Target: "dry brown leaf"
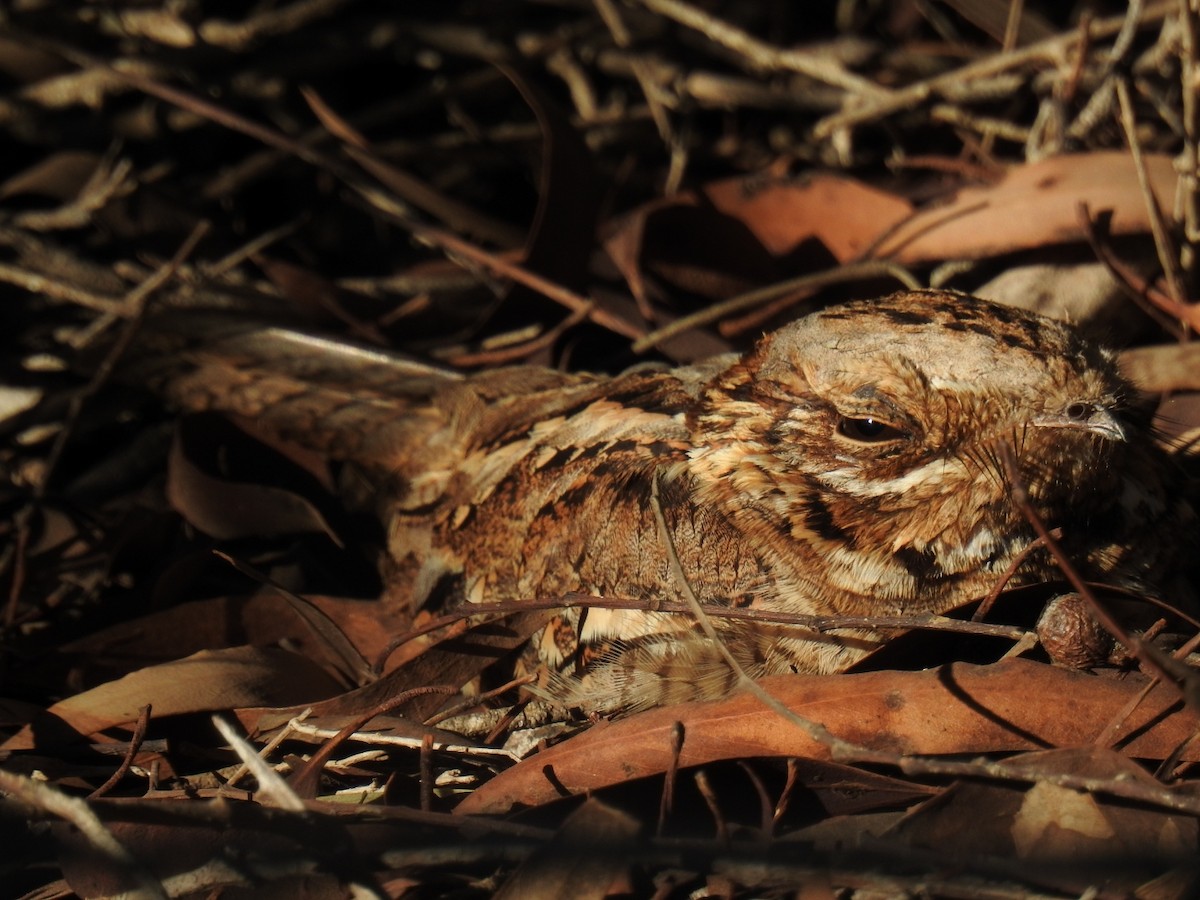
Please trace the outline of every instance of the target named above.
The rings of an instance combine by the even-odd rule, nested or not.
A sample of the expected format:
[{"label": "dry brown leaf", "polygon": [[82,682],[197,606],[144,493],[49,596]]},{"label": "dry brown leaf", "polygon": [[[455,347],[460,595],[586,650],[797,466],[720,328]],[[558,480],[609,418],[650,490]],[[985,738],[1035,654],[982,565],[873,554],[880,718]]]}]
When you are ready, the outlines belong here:
[{"label": "dry brown leaf", "polygon": [[[1132,157],[1120,150],[1051,157],[1028,165],[1014,166],[994,185],[963,187],[947,202],[921,210],[883,239],[870,255],[907,264],[958,259],[975,259],[1067,241],[1081,241],[1087,238],[1079,218],[1079,206],[1084,203],[1093,215],[1111,211],[1108,233],[1116,235],[1147,232],[1150,228],[1146,205]],[[1169,156],[1148,153],[1145,160],[1153,189],[1160,205],[1169,210],[1178,179]]]},{"label": "dry brown leaf", "polygon": [[1021,859],[1040,857],[1071,857],[1087,850],[1098,853],[1117,836],[1111,822],[1106,818],[1096,797],[1046,782],[1039,782],[1026,792],[1019,810],[1012,820],[1011,835],[1016,856]]},{"label": "dry brown leaf", "polygon": [[[669,272],[677,283],[681,264],[668,265],[655,251],[653,234],[668,227],[674,246],[689,246],[691,266],[724,272],[721,250],[695,252],[697,244],[689,235],[712,234],[722,221],[740,223],[755,238],[757,254],[779,259],[809,241],[819,242],[839,263],[869,256],[909,264],[966,258],[974,259],[1087,238],[1078,218],[1081,203],[1094,214],[1111,213],[1110,234],[1147,233],[1150,221],[1133,161],[1126,152],[1107,151],[1056,157],[1012,168],[995,184],[963,187],[947,201],[913,213],[909,201],[841,175],[819,174],[803,180],[760,175],[715,182],[702,189],[711,207],[689,193],[647,204],[617,224],[604,246],[638,300],[647,303],[646,267]],[[1174,195],[1176,176],[1169,156],[1150,154],[1146,159],[1150,179],[1160,204]],[[729,295],[730,285],[713,282],[712,296]],[[744,255],[745,247],[730,245],[726,234],[724,251]],[[755,268],[761,277],[771,270],[759,261]]]},{"label": "dry brown leaf", "polygon": [[[88,686],[98,679],[109,680],[135,670],[188,656],[201,650],[243,645],[274,646],[284,642],[309,658],[331,668],[338,662],[284,597],[269,587],[246,597],[218,597],[186,602],[104,629],[60,647],[60,653],[72,662],[72,678]],[[323,612],[364,658],[373,659],[386,645],[393,631],[379,602],[367,600],[306,595],[304,599]]]},{"label": "dry brown leaf", "polygon": [[816,239],[842,264],[860,257],[877,238],[912,214],[914,208],[907,200],[841,175],[821,173],[802,177],[744,177],[714,182],[703,188],[704,193],[717,209],[745,224],[769,252],[777,256],[787,255],[807,240]]},{"label": "dry brown leaf", "polygon": [[651,271],[675,287],[709,298],[722,298],[772,280],[778,274],[776,261],[745,223],[686,193],[645,205],[617,221],[610,229],[604,244],[605,250],[624,278],[645,314],[649,315],[651,292],[645,275]]},{"label": "dry brown leaf", "polygon": [[256,536],[271,536],[302,533],[325,533],[340,547],[342,542],[325,517],[307,498],[292,490],[253,481],[241,481],[209,474],[203,461],[214,449],[203,429],[219,427],[215,417],[205,416],[183,421],[176,433],[171,449],[166,490],[169,501],[186,520],[204,533],[222,540]]},{"label": "dry brown leaf", "polygon": [[298,654],[274,648],[240,647],[215,651],[203,651],[186,658],[143,669],[57,703],[2,745],[7,750],[44,749],[44,745],[79,735],[89,736],[135,721],[141,708],[151,703],[154,717],[203,712],[213,712],[245,707],[282,706],[308,703],[336,695],[342,687],[317,664]]},{"label": "dry brown leaf", "polygon": [[[312,705],[313,715],[337,718],[353,717],[390,701],[399,694],[414,688],[429,686],[442,686],[457,689],[471,680],[495,660],[519,647],[553,615],[554,610],[534,610],[481,624],[464,620],[428,642],[421,653],[376,681]],[[415,721],[422,721],[444,704],[447,698],[441,694],[426,694],[413,697],[398,709]],[[276,723],[282,715],[293,715],[299,709],[265,711],[265,720]],[[250,715],[242,718],[252,731],[256,726]]]},{"label": "dry brown leaf", "polygon": [[605,252],[621,274],[646,318],[650,318],[650,293],[642,271],[641,258],[647,223],[654,211],[668,204],[675,203],[695,205],[695,197],[685,194],[670,199],[658,201],[645,205],[619,220],[611,227],[603,243]]},{"label": "dry brown leaf", "polygon": [[642,827],[637,819],[596,800],[589,800],[568,817],[553,840],[522,863],[494,895],[497,900],[553,900],[569,896],[578,900],[601,900],[610,894],[610,888],[628,866],[632,844]]},{"label": "dry brown leaf", "polygon": [[1056,863],[1101,864],[1121,861],[1121,877],[1130,881],[1122,887],[1131,891],[1146,874],[1137,874],[1135,861],[1192,859],[1200,832],[1195,819],[1185,814],[1141,806],[1126,799],[1115,800],[1098,793],[1089,793],[1064,787],[1053,782],[1064,775],[1146,786],[1151,792],[1162,788],[1158,781],[1138,765],[1117,752],[1100,747],[1090,746],[1076,749],[1042,751],[1022,754],[1005,761],[1002,766],[1031,777],[1032,785],[973,782],[958,783],[943,796],[906,817],[892,835],[905,844],[934,849],[963,857],[978,854],[1052,865]]},{"label": "dry brown leaf", "polygon": [[770,280],[776,261],[791,254],[807,242],[819,244],[832,260],[845,263],[861,256],[880,236],[912,214],[912,205],[905,199],[868,186],[852,178],[822,173],[803,178],[761,173],[711,183],[702,189],[703,200],[690,192],[644,205],[614,225],[604,247],[644,310],[649,308],[649,290],[644,276],[647,268],[666,276],[670,282],[706,296],[722,298]]},{"label": "dry brown leaf", "polygon": [[796,786],[804,788],[829,816],[853,816],[909,804],[939,792],[938,788],[844,764],[810,758],[789,760],[790,771],[794,773]]},{"label": "dry brown leaf", "polygon": [[[775,677],[762,680],[763,687],[791,710],[821,723],[839,738],[864,747],[904,754],[980,753],[1088,743],[1147,684],[1143,678],[1105,679],[1018,659],[985,666],[958,663],[922,672],[876,672],[852,675]],[[829,749],[746,694],[718,702],[685,704],[600,724],[507,770],[464,800],[457,812],[500,814],[516,804],[536,805],[617,783],[664,772],[671,764],[674,728],[681,722],[685,735],[677,764],[692,766],[735,757],[766,756],[830,758]],[[1133,736],[1125,750],[1135,756],[1163,759],[1198,727],[1195,714],[1179,712],[1156,722],[1156,716],[1176,701],[1176,694],[1159,685],[1127,720],[1122,733]]]}]

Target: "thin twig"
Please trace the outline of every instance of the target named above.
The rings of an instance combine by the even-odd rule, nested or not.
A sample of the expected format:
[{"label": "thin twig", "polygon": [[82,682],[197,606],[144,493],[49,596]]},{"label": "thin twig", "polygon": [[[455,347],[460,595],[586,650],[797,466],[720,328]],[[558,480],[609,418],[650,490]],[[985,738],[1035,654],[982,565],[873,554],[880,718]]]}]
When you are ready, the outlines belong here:
[{"label": "thin twig", "polygon": [[892,277],[911,290],[920,290],[921,283],[899,264],[880,260],[865,260],[775,283],[711,305],[694,313],[679,318],[635,341],[631,349],[636,353],[642,353],[686,331],[713,323],[740,312],[758,307],[787,294],[813,292],[827,286],[881,276]]},{"label": "thin twig", "polygon": [[[984,78],[1033,62],[1046,60],[1055,61],[1080,41],[1079,32],[1071,32],[1044,40],[1007,54],[994,54],[959,68],[907,86],[878,99],[872,98],[853,107],[822,119],[813,128],[813,136],[819,140],[827,139],[839,130],[867,123],[895,113],[913,109],[932,97],[941,95],[968,81]],[[1093,39],[1100,39],[1120,33],[1126,24],[1126,16],[1120,15],[1094,22],[1090,34]],[[1177,0],[1162,0],[1146,9],[1139,24],[1145,26],[1165,18],[1175,7]]]},{"label": "thin twig", "polygon": [[890,97],[890,93],[887,89],[867,79],[846,71],[840,64],[805,51],[779,49],[690,4],[677,0],[639,0],[645,7],[686,27],[696,30],[715,43],[746,59],[753,69],[764,71],[789,71],[799,73],[819,82],[843,89],[851,94],[882,98]]},{"label": "thin twig", "polygon": [[127,749],[119,766],[104,783],[89,794],[88,799],[96,799],[105,795],[117,785],[129,771],[144,741],[152,710],[152,706],[148,704],[139,709],[137,720]]},{"label": "thin twig", "polygon": [[[1200,322],[1199,313],[1194,307],[1177,303],[1170,297],[1159,290],[1132,267],[1121,260],[1101,234],[1086,203],[1080,203],[1077,208],[1078,216],[1082,230],[1094,254],[1119,286],[1141,310],[1169,334],[1180,340],[1185,340],[1190,318],[1193,331]],[[1180,322],[1186,323],[1181,328]]]},{"label": "thin twig", "polygon": [[[652,67],[639,54],[631,59],[631,71],[639,85],[646,100],[648,109],[661,141],[668,150],[677,143],[666,109],[660,101],[660,92],[655,83]],[[619,48],[626,49],[632,45],[632,38],[620,14],[612,0],[592,0],[596,10],[612,37],[615,45]]]},{"label": "thin twig", "polygon": [[1134,162],[1159,260],[1165,274],[1172,298],[1176,304],[1184,304],[1187,298],[1179,268],[1179,258],[1172,246],[1160,204],[1153,192],[1137,132],[1136,120],[1127,80],[1118,77],[1115,82],[1121,114],[1121,121]]},{"label": "thin twig", "polygon": [[729,830],[715,793],[705,771],[702,769],[695,772],[693,776],[694,782],[713,818],[716,830],[715,839],[723,844],[729,845]]},{"label": "thin twig", "polygon": [[[971,622],[980,622],[986,617],[1017,570],[1028,558],[1035,551],[1045,546],[1043,541],[1039,538],[1035,538],[1015,555],[987,595],[980,603],[971,618]],[[1053,529],[1051,533],[1057,537],[1061,537],[1061,529]]]},{"label": "thin twig", "polygon": [[766,839],[771,837],[774,821],[773,816],[774,806],[759,774],[746,760],[742,759],[736,763],[750,781],[759,800],[760,806],[760,837]]},{"label": "thin twig", "polygon": [[459,692],[457,687],[442,685],[431,685],[402,691],[352,720],[342,728],[331,738],[299,769],[289,779],[289,784],[299,795],[314,797],[321,770],[341,744],[367,725],[373,719],[393,711],[415,697],[434,694],[450,696]]},{"label": "thin twig", "polygon": [[[504,684],[484,692],[466,697],[461,703],[448,707],[424,720],[425,726],[432,727],[448,719],[456,717],[469,710],[482,706],[493,698],[525,685],[533,683],[538,677],[536,673],[528,673],[511,679]],[[484,740],[485,744],[492,741]]]},{"label": "thin twig", "polygon": [[462,257],[498,275],[509,278],[544,295],[575,313],[583,313],[594,323],[626,338],[637,339],[644,333],[643,329],[594,305],[591,300],[522,267],[474,245],[444,230],[424,227],[414,229],[414,238],[437,247],[450,254]]},{"label": "thin twig", "polygon": [[121,302],[122,314],[127,318],[120,335],[109,350],[87,384],[73,397],[64,423],[47,457],[42,477],[34,489],[34,496],[39,499],[43,498],[51,477],[72,435],[74,426],[82,412],[84,404],[106,384],[136,335],[148,303],[153,294],[168,281],[207,233],[210,227],[208,221],[200,221],[171,258],[131,291]]},{"label": "thin twig", "polygon": [[418,759],[420,810],[427,812],[433,809],[433,768],[432,763],[433,737],[432,733],[425,733],[422,738]]},{"label": "thin twig", "polygon": [[120,298],[98,294],[84,289],[74,284],[16,266],[0,262],[0,282],[8,283],[21,288],[31,294],[72,304],[101,313],[121,316],[128,314]]},{"label": "thin twig", "polygon": [[305,809],[303,801],[292,787],[267,763],[265,759],[244,736],[239,733],[222,715],[213,715],[212,720],[213,724],[257,781],[256,799],[292,813],[303,813]]},{"label": "thin twig", "polygon": [[254,12],[245,19],[231,21],[215,18],[206,19],[200,26],[200,34],[206,42],[230,51],[243,51],[256,41],[275,35],[285,34],[322,19],[326,19],[348,4],[350,0],[295,0],[289,3],[271,4],[264,8],[253,6]]},{"label": "thin twig", "polygon": [[595,308],[594,303],[589,302],[587,306],[572,313],[555,325],[533,339],[494,349],[485,349],[472,353],[463,353],[447,357],[445,361],[457,367],[494,366],[509,364],[526,359],[543,350],[550,348],[564,333],[589,317]]},{"label": "thin twig", "polygon": [[[258,755],[264,758],[269,757],[281,744],[290,739],[297,733],[297,726],[309,717],[313,713],[310,706],[295,716],[270,739],[261,749]],[[223,786],[227,789],[232,789],[243,778],[250,774],[250,767],[243,763],[229,778]]]},{"label": "thin twig", "polygon": [[1016,46],[1019,38],[1021,21],[1024,9],[1024,0],[1010,0],[1010,1],[1002,44],[1002,51],[1007,53],[1012,51]]}]

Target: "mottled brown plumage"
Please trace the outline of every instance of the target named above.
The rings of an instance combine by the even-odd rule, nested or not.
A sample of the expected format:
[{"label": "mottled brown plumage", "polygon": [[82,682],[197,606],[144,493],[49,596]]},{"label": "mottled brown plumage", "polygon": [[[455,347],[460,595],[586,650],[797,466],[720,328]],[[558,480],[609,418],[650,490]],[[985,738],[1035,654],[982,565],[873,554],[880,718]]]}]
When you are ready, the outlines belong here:
[{"label": "mottled brown plumage", "polygon": [[[465,377],[380,358],[344,365],[330,352],[320,372],[311,367],[321,347],[263,363],[263,336],[217,338],[185,354],[191,368],[166,380],[167,391],[186,408],[218,408],[256,418],[261,427],[354,462],[367,474],[388,530],[387,595],[409,609],[552,597],[571,591],[654,602],[681,598],[649,498],[657,478],[670,538],[701,601],[784,613],[882,615],[947,610],[986,593],[1034,535],[1015,505],[998,448],[1011,445],[1036,510],[1056,527],[1089,577],[1152,592],[1172,567],[1169,534],[1192,523],[1192,510],[1171,486],[1169,465],[1136,418],[1111,356],[1062,323],[966,296],[939,292],[912,292],[822,310],[768,335],[749,354],[676,369],[639,369],[612,378],[516,367]],[[568,613],[534,639],[526,659],[558,673],[549,688],[568,702],[596,710],[621,709],[723,692],[731,681],[723,665],[683,615],[594,609],[582,623]],[[841,670],[881,639],[866,629],[816,635],[758,622],[723,625],[728,645],[752,673]],[[1017,570],[1016,584],[1054,576],[1053,562],[1037,551]],[[581,649],[591,664],[576,678]]]}]

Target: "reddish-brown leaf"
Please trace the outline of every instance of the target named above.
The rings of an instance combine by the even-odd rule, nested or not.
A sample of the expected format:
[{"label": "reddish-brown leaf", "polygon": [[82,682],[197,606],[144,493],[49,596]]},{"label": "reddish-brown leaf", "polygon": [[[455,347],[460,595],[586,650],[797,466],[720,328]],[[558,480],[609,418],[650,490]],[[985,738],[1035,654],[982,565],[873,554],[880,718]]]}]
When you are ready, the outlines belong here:
[{"label": "reddish-brown leaf", "polygon": [[842,264],[861,256],[880,236],[912,214],[912,205],[903,198],[869,186],[849,177],[827,173],[820,173],[803,177],[754,177],[729,179],[712,183],[704,187],[704,193],[717,209],[745,224],[769,252],[777,256],[787,255],[805,241],[816,239]]},{"label": "reddish-brown leaf", "polygon": [[[961,258],[974,259],[1069,241],[1083,241],[1086,236],[1078,215],[1082,203],[1094,214],[1111,211],[1110,234],[1144,233],[1150,229],[1146,203],[1132,158],[1124,151],[1107,151],[1054,157],[1015,167],[993,185],[963,187],[947,202],[923,209],[888,235],[872,253],[872,257],[893,259],[906,264]],[[1147,171],[1159,204],[1169,208],[1175,193],[1177,178],[1172,161],[1167,155],[1146,155]]]},{"label": "reddish-brown leaf", "polygon": [[[988,666],[956,664],[922,672],[876,672],[853,675],[776,677],[763,680],[763,687],[796,713],[821,723],[837,737],[863,747],[903,754],[938,754],[1021,750],[1087,744],[1146,686],[1144,678],[1107,679],[1016,659]],[[586,792],[630,779],[661,773],[672,763],[672,732],[681,722],[685,735],[678,762],[680,766],[700,765],[720,759],[754,756],[831,758],[829,749],[749,695],[741,694],[722,701],[663,708],[597,726],[506,771],[468,797],[457,809],[463,813],[502,813],[515,804],[535,805]],[[1198,717],[1191,713],[1160,714],[1175,703],[1176,694],[1159,685],[1129,718],[1119,734],[1132,736],[1125,750],[1136,756],[1162,759],[1195,732]]]}]

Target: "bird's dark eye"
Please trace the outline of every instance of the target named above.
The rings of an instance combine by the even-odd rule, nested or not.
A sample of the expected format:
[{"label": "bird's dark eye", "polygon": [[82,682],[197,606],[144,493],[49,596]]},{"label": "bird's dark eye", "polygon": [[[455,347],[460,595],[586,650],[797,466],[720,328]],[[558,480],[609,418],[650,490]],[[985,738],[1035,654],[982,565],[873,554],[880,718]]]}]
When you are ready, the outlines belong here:
[{"label": "bird's dark eye", "polygon": [[1086,421],[1092,414],[1095,410],[1090,404],[1079,402],[1073,402],[1066,408],[1065,413],[1068,418],[1075,421]]},{"label": "bird's dark eye", "polygon": [[842,435],[853,440],[866,443],[881,443],[906,438],[907,433],[878,419],[868,417],[862,418],[841,417],[838,426],[838,432]]}]

